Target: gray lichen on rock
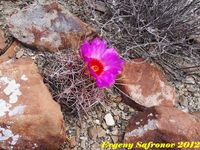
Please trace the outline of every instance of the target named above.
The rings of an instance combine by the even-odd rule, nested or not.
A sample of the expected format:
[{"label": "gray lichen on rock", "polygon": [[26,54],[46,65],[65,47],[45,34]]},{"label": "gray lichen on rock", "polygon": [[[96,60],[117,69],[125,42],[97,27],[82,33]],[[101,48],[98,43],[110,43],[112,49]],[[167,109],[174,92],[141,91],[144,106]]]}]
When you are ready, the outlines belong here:
[{"label": "gray lichen on rock", "polygon": [[136,129],[132,130],[132,131],[125,134],[125,138],[132,137],[130,136],[135,136],[135,137],[139,136],[139,137],[144,135],[144,134],[150,130],[154,130],[157,129],[157,122],[154,118],[153,120],[148,119],[148,123],[144,125],[139,127]]}]

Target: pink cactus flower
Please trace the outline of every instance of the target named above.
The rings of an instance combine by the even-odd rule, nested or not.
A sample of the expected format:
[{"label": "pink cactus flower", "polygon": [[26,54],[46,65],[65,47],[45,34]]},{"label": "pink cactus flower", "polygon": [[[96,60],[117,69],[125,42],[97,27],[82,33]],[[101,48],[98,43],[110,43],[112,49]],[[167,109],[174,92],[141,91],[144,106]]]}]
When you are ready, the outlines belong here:
[{"label": "pink cactus flower", "polygon": [[124,62],[120,57],[117,52],[114,48],[107,48],[107,44],[105,40],[102,40],[98,38],[95,38],[91,43],[91,45],[87,40],[81,45],[80,50],[80,54],[83,59],[85,62],[91,75],[96,79],[97,86],[100,88],[104,88],[103,87],[107,88],[111,86],[111,85],[115,83],[116,76],[121,72],[123,68]]}]

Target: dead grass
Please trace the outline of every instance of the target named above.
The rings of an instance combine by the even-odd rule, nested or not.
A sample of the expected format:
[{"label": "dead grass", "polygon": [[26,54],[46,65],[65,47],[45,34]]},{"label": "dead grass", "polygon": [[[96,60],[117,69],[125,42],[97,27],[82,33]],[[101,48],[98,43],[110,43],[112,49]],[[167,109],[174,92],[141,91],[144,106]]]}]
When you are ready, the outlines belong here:
[{"label": "dead grass", "polygon": [[200,1],[198,0],[157,0],[124,0],[120,1],[114,0],[86,0],[80,4],[78,4],[70,0],[66,1],[66,5],[76,14],[91,25],[95,26],[101,36],[106,39],[109,43],[115,47],[117,47],[123,57],[129,60],[133,58],[142,57],[153,62],[161,67],[171,80],[175,82],[183,82],[183,79],[188,75],[196,75],[199,79],[200,65],[200,46],[195,39],[200,36],[200,21],[199,16],[200,12],[199,5]]}]

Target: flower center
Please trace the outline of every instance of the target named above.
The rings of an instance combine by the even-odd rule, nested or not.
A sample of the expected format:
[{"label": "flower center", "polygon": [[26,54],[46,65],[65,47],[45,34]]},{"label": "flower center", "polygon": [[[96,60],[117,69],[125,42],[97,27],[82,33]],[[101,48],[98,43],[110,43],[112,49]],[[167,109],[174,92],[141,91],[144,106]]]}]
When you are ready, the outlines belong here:
[{"label": "flower center", "polygon": [[100,75],[104,70],[103,64],[98,60],[96,59],[92,59],[89,63],[89,67],[98,75]]}]

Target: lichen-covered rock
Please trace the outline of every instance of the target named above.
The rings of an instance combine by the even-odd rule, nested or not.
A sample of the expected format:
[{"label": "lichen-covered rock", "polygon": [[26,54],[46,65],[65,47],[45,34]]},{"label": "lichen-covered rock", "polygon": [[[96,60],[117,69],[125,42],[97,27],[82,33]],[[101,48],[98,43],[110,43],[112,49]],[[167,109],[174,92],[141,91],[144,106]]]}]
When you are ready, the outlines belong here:
[{"label": "lichen-covered rock", "polygon": [[65,8],[64,8],[55,1],[50,3],[35,3],[26,7],[23,9],[11,15],[8,19],[8,26],[9,24],[11,34],[20,41],[29,46],[38,48],[39,50],[43,50],[56,51],[62,49],[69,48],[69,47],[74,49],[78,48],[83,39],[89,37],[95,33],[93,29],[72,14]]},{"label": "lichen-covered rock", "polygon": [[124,66],[123,71],[118,80],[118,84],[122,85],[120,86],[123,92],[127,94],[123,99],[125,103],[126,103],[131,106],[139,109],[143,109],[146,107],[158,106],[162,105],[167,106],[172,106],[175,102],[175,89],[171,86],[169,84],[166,80],[161,70],[160,70],[152,64],[145,62],[141,59],[135,59],[130,62],[126,62]]},{"label": "lichen-covered rock", "polygon": [[21,59],[16,61],[11,61],[0,64],[0,149],[4,149],[6,150],[10,149],[19,150],[28,149],[32,149],[45,150],[43,149],[54,150],[59,149],[60,144],[64,142],[65,138],[65,134],[63,117],[61,112],[60,107],[53,99],[46,86],[45,86],[41,77],[38,73],[38,71],[35,65],[31,59]]},{"label": "lichen-covered rock", "polygon": [[134,116],[130,119],[129,123],[126,129],[126,132],[124,138],[124,143],[128,143],[147,142],[151,141],[156,143],[175,143],[183,141],[199,141],[200,139],[200,118],[197,117],[184,112],[172,107],[159,106],[155,106],[155,107],[148,108],[143,112],[139,113],[138,115]]}]

